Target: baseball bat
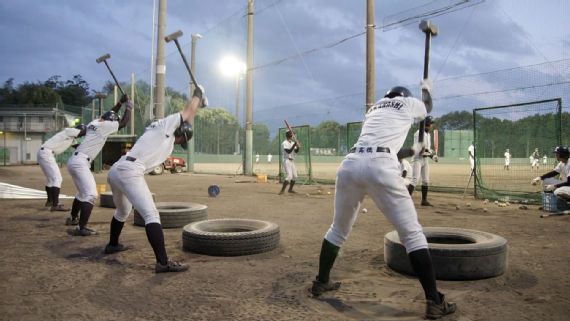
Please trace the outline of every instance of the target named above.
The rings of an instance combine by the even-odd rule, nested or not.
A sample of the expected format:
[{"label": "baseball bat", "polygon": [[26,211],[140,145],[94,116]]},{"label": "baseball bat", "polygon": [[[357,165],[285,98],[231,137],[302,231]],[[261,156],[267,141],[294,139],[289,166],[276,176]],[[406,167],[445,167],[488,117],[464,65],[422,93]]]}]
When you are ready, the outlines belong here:
[{"label": "baseball bat", "polygon": [[298,140],[295,133],[292,128],[287,121],[288,120],[284,120],[285,124],[288,129],[292,134],[292,136],[295,141],[300,148],[301,145]]}]

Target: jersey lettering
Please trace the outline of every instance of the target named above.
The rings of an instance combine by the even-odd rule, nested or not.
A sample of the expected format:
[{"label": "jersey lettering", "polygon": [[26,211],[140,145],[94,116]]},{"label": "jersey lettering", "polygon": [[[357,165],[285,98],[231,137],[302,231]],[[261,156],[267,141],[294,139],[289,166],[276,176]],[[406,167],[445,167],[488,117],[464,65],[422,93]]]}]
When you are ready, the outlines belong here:
[{"label": "jersey lettering", "polygon": [[404,108],[404,104],[402,101],[396,100],[387,100],[379,103],[370,108],[368,112],[369,113],[377,109],[384,108],[393,108],[397,110],[400,110],[403,106]]}]

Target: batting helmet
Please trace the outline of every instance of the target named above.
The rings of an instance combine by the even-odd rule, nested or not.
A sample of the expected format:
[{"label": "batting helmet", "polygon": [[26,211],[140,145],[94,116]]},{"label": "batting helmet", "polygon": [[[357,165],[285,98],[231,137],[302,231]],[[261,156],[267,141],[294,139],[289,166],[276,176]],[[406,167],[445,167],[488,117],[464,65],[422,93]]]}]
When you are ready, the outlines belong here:
[{"label": "batting helmet", "polygon": [[555,153],[559,155],[559,157],[565,158],[569,158],[570,156],[570,152],[568,147],[566,146],[558,146],[554,149],[554,153]]},{"label": "batting helmet", "polygon": [[285,137],[289,139],[293,137],[293,133],[292,132],[288,130],[285,134],[287,136]]},{"label": "batting helmet", "polygon": [[426,127],[428,125],[430,125],[434,123],[433,117],[431,116],[427,116],[425,119],[425,123]]},{"label": "batting helmet", "polygon": [[76,129],[80,130],[80,131],[77,137],[81,137],[85,136],[87,127],[83,124],[78,124],[80,125],[76,125],[75,128]]},{"label": "batting helmet", "polygon": [[120,117],[115,112],[111,110],[112,111],[108,111],[101,116],[101,117],[103,120],[114,121],[120,121]]},{"label": "batting helmet", "polygon": [[188,146],[188,142],[193,136],[193,130],[191,124],[185,121],[181,123],[181,124],[175,131],[174,133],[175,137],[184,137],[185,140],[181,143],[180,144],[182,148],[186,150]]},{"label": "batting helmet", "polygon": [[387,98],[392,98],[400,96],[403,97],[412,97],[412,95],[410,91],[406,88],[402,86],[395,86],[397,87],[392,87],[386,94],[384,97]]}]

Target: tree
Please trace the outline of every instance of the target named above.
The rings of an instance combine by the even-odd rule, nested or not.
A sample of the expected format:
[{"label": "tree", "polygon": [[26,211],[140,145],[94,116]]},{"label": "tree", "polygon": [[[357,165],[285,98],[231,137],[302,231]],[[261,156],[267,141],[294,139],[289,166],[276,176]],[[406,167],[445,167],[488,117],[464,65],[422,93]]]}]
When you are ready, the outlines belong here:
[{"label": "tree", "polygon": [[266,154],[270,151],[269,140],[270,132],[269,134],[269,129],[266,124],[260,123],[254,123],[253,128],[253,153]]},{"label": "tree", "polygon": [[220,108],[207,108],[201,110],[196,115],[194,122],[195,132],[198,134],[192,139],[195,139],[195,148],[196,152],[215,154],[232,154],[234,150],[235,131],[239,126],[234,116],[224,109]]}]

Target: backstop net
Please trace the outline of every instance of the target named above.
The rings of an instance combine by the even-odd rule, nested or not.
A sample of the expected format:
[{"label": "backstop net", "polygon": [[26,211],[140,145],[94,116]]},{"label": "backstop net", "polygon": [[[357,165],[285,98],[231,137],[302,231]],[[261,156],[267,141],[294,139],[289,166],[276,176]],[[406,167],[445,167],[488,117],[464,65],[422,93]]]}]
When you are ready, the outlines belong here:
[{"label": "backstop net", "polygon": [[[553,169],[556,163],[553,152],[554,147],[561,143],[561,111],[562,103],[561,99],[550,99],[503,106],[473,109],[475,160],[475,197],[507,201],[514,200],[533,202],[540,202],[541,186],[532,186],[530,183],[533,178],[541,175]],[[507,149],[509,150],[510,160],[506,156]]]},{"label": "backstop net", "polygon": [[[310,184],[312,181],[311,154],[311,147],[310,126],[306,125],[292,127],[299,142],[300,146],[299,152],[295,156],[294,164],[297,170],[298,177],[296,181],[297,184]],[[280,144],[279,147],[279,176],[280,182],[283,182],[285,175],[285,171],[283,166],[284,152],[281,145],[286,138],[285,134],[288,129],[286,128],[280,128],[279,131],[278,136]]]}]

